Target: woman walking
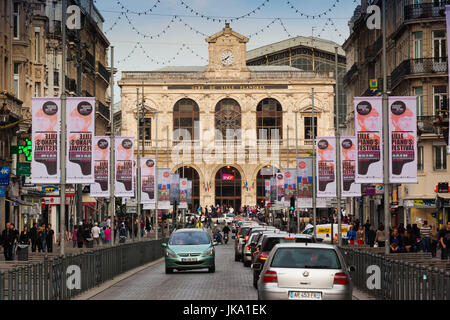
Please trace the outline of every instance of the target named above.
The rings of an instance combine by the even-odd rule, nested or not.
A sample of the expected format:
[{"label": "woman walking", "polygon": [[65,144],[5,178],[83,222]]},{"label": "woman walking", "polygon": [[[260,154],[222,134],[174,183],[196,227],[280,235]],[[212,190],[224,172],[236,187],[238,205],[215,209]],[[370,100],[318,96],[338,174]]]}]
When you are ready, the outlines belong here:
[{"label": "woman walking", "polygon": [[365,232],[362,225],[359,225],[359,229],[356,233],[357,243],[359,245],[364,245],[365,237]]},{"label": "woman walking", "polygon": [[382,224],[380,224],[376,233],[376,236],[375,241],[378,245],[378,247],[385,247],[385,236],[384,225]]}]

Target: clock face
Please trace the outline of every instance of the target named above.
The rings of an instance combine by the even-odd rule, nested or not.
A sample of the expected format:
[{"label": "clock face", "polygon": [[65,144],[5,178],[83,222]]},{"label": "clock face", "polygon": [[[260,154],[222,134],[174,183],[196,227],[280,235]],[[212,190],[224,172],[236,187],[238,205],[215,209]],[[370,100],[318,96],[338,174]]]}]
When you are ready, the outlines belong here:
[{"label": "clock face", "polygon": [[234,60],[234,56],[231,50],[225,50],[221,55],[221,61],[223,65],[228,66],[232,64],[233,64]]}]

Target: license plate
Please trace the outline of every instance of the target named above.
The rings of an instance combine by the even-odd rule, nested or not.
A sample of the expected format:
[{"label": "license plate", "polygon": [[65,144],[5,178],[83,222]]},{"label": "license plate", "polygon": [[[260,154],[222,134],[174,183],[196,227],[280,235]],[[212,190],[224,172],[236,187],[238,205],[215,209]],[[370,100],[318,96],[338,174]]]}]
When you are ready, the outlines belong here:
[{"label": "license plate", "polygon": [[197,260],[197,258],[182,258],[181,261],[184,262],[196,262]]},{"label": "license plate", "polygon": [[289,299],[311,300],[321,300],[321,293],[319,292],[312,292],[294,291],[290,291],[289,294]]}]

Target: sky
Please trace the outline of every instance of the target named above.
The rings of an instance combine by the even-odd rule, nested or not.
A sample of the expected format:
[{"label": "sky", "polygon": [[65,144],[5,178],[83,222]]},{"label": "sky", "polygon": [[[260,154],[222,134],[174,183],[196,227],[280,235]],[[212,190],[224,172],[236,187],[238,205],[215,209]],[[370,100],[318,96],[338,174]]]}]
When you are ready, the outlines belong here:
[{"label": "sky", "polygon": [[[349,35],[348,22],[352,16],[355,8],[360,1],[351,0],[154,0],[96,0],[95,4],[105,20],[103,30],[114,49],[115,60],[114,65],[119,71],[115,77],[115,82],[121,78],[121,71],[154,70],[167,66],[207,65],[207,45],[205,38],[222,30],[227,19],[232,30],[251,38],[247,45],[247,51],[252,49],[300,35],[308,37],[312,35],[342,44]],[[120,89],[115,85],[115,102],[120,101]]]}]

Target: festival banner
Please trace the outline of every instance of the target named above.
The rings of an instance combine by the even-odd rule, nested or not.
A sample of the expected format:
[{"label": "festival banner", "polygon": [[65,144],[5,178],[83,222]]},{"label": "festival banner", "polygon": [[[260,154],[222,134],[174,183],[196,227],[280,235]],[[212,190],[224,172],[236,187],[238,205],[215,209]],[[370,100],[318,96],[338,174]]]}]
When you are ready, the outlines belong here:
[{"label": "festival banner", "polygon": [[171,173],[171,181],[170,196],[170,200],[171,204],[175,204],[176,201],[179,205],[180,191],[180,175],[177,173]]},{"label": "festival banner", "polygon": [[95,133],[95,97],[68,97],[66,110],[67,128],[67,141],[66,148],[67,152],[66,165],[66,182],[75,184],[90,183],[94,183],[93,141],[93,137]]},{"label": "festival banner", "polygon": [[192,181],[190,180],[188,180],[187,185],[187,203],[192,205],[193,201],[192,203]]},{"label": "festival banner", "polygon": [[32,183],[37,184],[60,184],[60,98],[46,97],[48,98],[32,98],[32,164],[31,171]]},{"label": "festival banner", "polygon": [[268,203],[270,203],[271,194],[271,186],[270,179],[266,179],[265,182],[265,205],[267,206]]},{"label": "festival banner", "polygon": [[355,113],[355,130],[357,138],[357,152],[356,173],[355,182],[360,184],[365,183],[383,183],[383,169],[382,130],[382,97],[354,97]]},{"label": "festival banner", "polygon": [[336,141],[335,137],[317,137],[317,142],[316,149],[317,159],[316,161],[318,186],[317,193],[317,197],[336,197]]},{"label": "festival banner", "polygon": [[270,178],[270,184],[271,188],[270,195],[270,202],[274,204],[276,202],[277,198],[277,189],[276,176],[274,176]]},{"label": "festival banner", "polygon": [[170,169],[164,168],[160,168],[157,170],[158,174],[158,209],[169,210],[170,208],[170,198],[171,178],[171,174]]},{"label": "festival banner", "polygon": [[[446,17],[446,30],[447,38],[449,38],[448,37],[450,30],[450,5],[446,5],[445,7]],[[447,145],[447,153],[450,154],[450,134],[448,138],[449,139]],[[447,53],[448,51],[447,57],[450,57],[450,45],[447,45]],[[448,66],[448,70],[450,70],[450,59],[447,58]],[[448,73],[449,79],[449,84],[450,82],[450,72]],[[449,40],[447,39],[447,43],[450,43]]]},{"label": "festival banner", "polygon": [[297,205],[298,208],[312,208],[313,184],[312,169],[313,161],[312,157],[297,157],[297,182],[298,186]]},{"label": "festival banner", "polygon": [[188,207],[187,202],[188,184],[188,179],[186,178],[181,178],[180,181],[180,197],[179,204],[178,208],[183,209],[187,209]]},{"label": "festival banner", "polygon": [[357,151],[356,149],[357,145],[357,141],[356,137],[352,136],[343,136],[340,138],[341,148],[341,162],[340,166],[341,174],[341,197],[357,197],[361,196],[361,184],[355,183],[356,167]]},{"label": "festival banner", "polygon": [[134,187],[135,183],[134,178],[135,173],[133,172],[134,164],[134,148],[133,143],[134,137],[115,137],[115,197],[134,197]]},{"label": "festival banner", "polygon": [[390,163],[389,168],[389,175],[390,183],[417,183],[417,128],[416,105],[416,96],[403,96],[401,97],[389,97],[389,159]]},{"label": "festival banner", "polygon": [[284,173],[284,177],[285,197],[285,206],[289,207],[290,205],[290,201],[291,197],[295,197],[296,196],[297,178],[297,174],[296,169],[287,169]]},{"label": "festival banner", "polygon": [[283,206],[285,206],[285,194],[284,177],[284,173],[277,173],[276,176],[276,187],[277,191],[276,196],[277,194],[276,201],[277,203]]},{"label": "festival banner", "polygon": [[156,200],[155,195],[155,171],[156,163],[154,158],[149,158],[145,157],[140,159],[141,173],[141,203],[146,204],[155,203]]},{"label": "festival banner", "polygon": [[93,141],[94,149],[93,147],[94,179],[94,183],[90,184],[90,197],[110,197],[110,192],[109,187],[110,181],[110,177],[109,173],[110,169],[110,136],[94,136]]}]

